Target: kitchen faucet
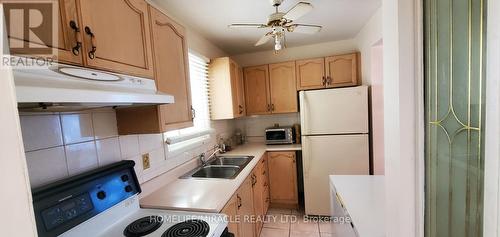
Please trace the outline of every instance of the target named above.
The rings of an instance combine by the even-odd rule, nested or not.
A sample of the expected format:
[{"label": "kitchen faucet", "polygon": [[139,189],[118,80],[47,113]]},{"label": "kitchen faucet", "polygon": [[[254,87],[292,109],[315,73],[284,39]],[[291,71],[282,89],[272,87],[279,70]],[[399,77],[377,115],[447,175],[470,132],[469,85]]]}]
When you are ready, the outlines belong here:
[{"label": "kitchen faucet", "polygon": [[223,153],[223,150],[217,145],[215,148],[214,152],[206,159],[205,158],[205,153],[200,154],[199,158],[203,166],[206,166],[209,160],[210,160],[215,157],[216,159],[217,157],[217,153]]}]

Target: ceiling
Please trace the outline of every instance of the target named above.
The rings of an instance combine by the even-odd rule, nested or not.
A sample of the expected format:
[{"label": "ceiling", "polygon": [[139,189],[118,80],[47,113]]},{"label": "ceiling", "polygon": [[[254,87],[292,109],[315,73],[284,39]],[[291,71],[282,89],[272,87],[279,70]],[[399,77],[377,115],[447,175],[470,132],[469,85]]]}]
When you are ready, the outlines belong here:
[{"label": "ceiling", "polygon": [[[261,36],[266,33],[268,29],[229,29],[228,25],[232,23],[266,23],[268,15],[275,11],[269,0],[154,0],[164,7],[176,18],[229,54],[232,55],[273,49],[272,41],[258,47],[253,46]],[[296,23],[313,24],[318,24],[323,26],[322,32],[314,35],[309,35],[297,33],[290,33],[286,35],[287,47],[291,47],[353,38],[381,5],[381,0],[300,0],[312,3],[314,8],[310,13],[296,21]],[[299,0],[285,0],[280,7],[280,12],[286,12],[296,4]]]}]

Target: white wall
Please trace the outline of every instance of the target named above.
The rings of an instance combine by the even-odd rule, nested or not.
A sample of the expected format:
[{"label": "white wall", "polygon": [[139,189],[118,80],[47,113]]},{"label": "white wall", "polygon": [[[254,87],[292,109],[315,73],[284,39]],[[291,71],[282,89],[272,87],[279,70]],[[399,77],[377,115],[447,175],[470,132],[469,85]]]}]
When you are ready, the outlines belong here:
[{"label": "white wall", "polygon": [[423,194],[420,178],[423,178],[423,173],[418,170],[418,162],[423,160],[422,147],[418,146],[423,142],[421,131],[423,118],[423,98],[417,91],[423,92],[422,87],[423,81],[421,75],[421,61],[416,59],[423,48],[417,48],[421,41],[417,41],[417,34],[423,32],[419,26],[423,22],[416,14],[419,0],[385,0],[383,4],[382,12],[384,49],[383,59],[384,75],[384,115],[385,157],[386,197],[386,209],[385,218],[387,237],[406,237],[421,236],[420,225],[423,221],[421,213],[422,207],[420,201]]},{"label": "white wall", "polygon": [[[0,68],[0,106],[3,110],[0,114],[0,149],[2,153],[1,158],[2,164],[0,167],[0,183],[2,190],[0,197],[0,219],[2,231],[2,236],[25,236],[27,237],[36,236],[36,226],[33,213],[32,200],[29,182],[27,174],[27,167],[25,159],[17,110],[17,105],[12,74],[10,70]],[[6,43],[6,35],[3,29],[4,24],[3,5],[0,3],[0,40]],[[5,44],[2,52],[7,52],[7,48]]]},{"label": "white wall", "polygon": [[372,58],[371,54],[372,50],[372,47],[381,41],[383,37],[382,32],[382,8],[379,8],[370,19],[357,35],[354,40],[355,40],[357,48],[361,53],[362,77],[363,84],[370,85],[372,84],[371,79]]},{"label": "white wall", "polygon": [[371,65],[370,71],[371,79],[371,102],[372,134],[372,145],[373,171],[375,175],[384,175],[385,166],[384,159],[384,97],[383,64],[383,45],[380,44],[371,48],[371,57],[370,55]]},{"label": "white wall", "polygon": [[500,84],[500,26],[500,1],[488,1],[487,24],[487,62],[486,66],[487,70],[486,79],[486,102],[485,147],[485,177],[484,200],[484,237],[500,237],[500,226],[499,222],[500,208],[500,154]]},{"label": "white wall", "polygon": [[243,67],[250,66],[273,63],[303,59],[329,56],[333,55],[353,52],[357,50],[356,43],[353,39],[348,39],[350,40],[334,41],[323,43],[287,48],[281,51],[276,55],[273,50],[269,51],[264,51],[230,56]]}]

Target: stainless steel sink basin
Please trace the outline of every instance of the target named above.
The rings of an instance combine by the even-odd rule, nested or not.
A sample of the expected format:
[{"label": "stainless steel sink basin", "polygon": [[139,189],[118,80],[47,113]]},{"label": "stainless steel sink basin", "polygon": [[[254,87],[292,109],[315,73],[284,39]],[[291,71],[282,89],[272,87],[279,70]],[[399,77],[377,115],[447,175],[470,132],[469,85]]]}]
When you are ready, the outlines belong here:
[{"label": "stainless steel sink basin", "polygon": [[199,167],[191,171],[180,177],[184,179],[193,178],[208,178],[229,179],[233,179],[237,177],[240,172],[244,169],[253,158],[253,156],[219,156],[214,159],[209,161],[208,165]]},{"label": "stainless steel sink basin", "polygon": [[231,179],[236,177],[236,176],[239,172],[241,168],[238,166],[215,165],[209,165],[204,167],[203,167],[190,176],[196,178],[222,178]]},{"label": "stainless steel sink basin", "polygon": [[233,165],[240,166],[245,165],[252,160],[253,157],[218,157],[209,163],[212,165]]}]

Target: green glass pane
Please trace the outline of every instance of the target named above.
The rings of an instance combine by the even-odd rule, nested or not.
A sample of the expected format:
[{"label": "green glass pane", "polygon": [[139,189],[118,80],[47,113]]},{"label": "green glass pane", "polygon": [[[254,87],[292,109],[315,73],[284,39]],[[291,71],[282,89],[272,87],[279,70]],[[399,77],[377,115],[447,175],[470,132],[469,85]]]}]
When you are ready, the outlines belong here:
[{"label": "green glass pane", "polygon": [[426,138],[426,181],[425,236],[430,237],[482,237],[483,190],[484,170],[483,153],[484,87],[484,54],[485,0],[424,0],[425,98]]}]

